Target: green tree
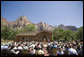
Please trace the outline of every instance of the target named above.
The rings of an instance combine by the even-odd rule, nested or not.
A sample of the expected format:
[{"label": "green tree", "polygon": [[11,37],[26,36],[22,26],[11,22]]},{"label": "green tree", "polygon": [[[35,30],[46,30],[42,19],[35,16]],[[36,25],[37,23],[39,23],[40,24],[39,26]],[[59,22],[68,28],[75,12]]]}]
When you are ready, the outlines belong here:
[{"label": "green tree", "polygon": [[9,27],[8,26],[4,26],[4,28],[5,29],[1,30],[1,38],[7,40],[8,39],[12,39],[12,41],[15,37],[15,36],[18,32],[13,30]]},{"label": "green tree", "polygon": [[3,30],[1,30],[1,37],[5,39],[7,39],[7,38],[9,34],[9,29],[10,31],[9,27],[6,26],[5,25]]},{"label": "green tree", "polygon": [[60,41],[58,40],[63,40],[62,36],[63,37],[64,30],[57,28],[56,28],[53,30],[54,40]]},{"label": "green tree", "polygon": [[1,30],[5,29],[4,28],[3,21],[1,21]]},{"label": "green tree", "polygon": [[75,35],[77,35],[77,39],[83,40],[83,27],[80,27],[78,30],[77,34]]},{"label": "green tree", "polygon": [[53,31],[54,39],[59,41],[60,40],[70,41],[71,40],[76,40],[76,31],[66,30],[61,29],[57,28],[56,27]]},{"label": "green tree", "polygon": [[54,40],[58,40],[58,28],[55,28],[53,31],[53,36]]},{"label": "green tree", "polygon": [[29,24],[25,26],[24,31],[35,31],[36,29],[35,25],[33,24]]}]

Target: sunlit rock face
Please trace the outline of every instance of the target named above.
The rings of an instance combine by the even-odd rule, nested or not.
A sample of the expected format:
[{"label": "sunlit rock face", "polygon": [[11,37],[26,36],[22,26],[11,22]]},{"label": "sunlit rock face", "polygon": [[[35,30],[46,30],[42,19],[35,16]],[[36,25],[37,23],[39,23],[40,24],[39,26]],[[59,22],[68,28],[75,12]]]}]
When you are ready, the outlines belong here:
[{"label": "sunlit rock face", "polygon": [[58,27],[58,28],[66,30],[70,30],[75,31],[77,30],[77,27],[73,26],[65,26],[62,24],[61,23]]},{"label": "sunlit rock face", "polygon": [[38,31],[39,30],[41,31],[44,30],[52,31],[54,27],[45,23],[46,22],[41,22],[37,24]]},{"label": "sunlit rock face", "polygon": [[[9,22],[10,21],[6,21],[8,20],[2,17],[1,18],[1,25],[5,25],[11,27],[13,29],[18,29],[23,28],[28,24],[34,24],[38,31],[46,30],[50,31],[54,31],[53,30],[55,27],[44,22],[40,22],[36,24],[31,22],[26,16],[22,16],[18,18],[17,19],[17,20]],[[62,24],[61,24],[56,28],[60,28],[66,30],[71,30],[76,31],[77,29],[77,27],[73,26],[65,26]]]}]

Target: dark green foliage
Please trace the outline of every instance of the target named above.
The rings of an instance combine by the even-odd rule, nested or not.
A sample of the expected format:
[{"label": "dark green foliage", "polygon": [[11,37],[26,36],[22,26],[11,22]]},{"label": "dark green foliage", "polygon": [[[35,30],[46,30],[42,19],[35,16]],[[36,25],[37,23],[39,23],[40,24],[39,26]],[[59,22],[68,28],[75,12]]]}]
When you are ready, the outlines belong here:
[{"label": "dark green foliage", "polygon": [[35,25],[33,24],[29,24],[25,26],[24,31],[35,31],[36,29]]},{"label": "dark green foliage", "polygon": [[[83,40],[83,27],[81,27],[76,31],[69,30],[65,30],[57,28],[56,27],[53,31],[53,34],[52,39],[55,40],[59,41],[62,40],[68,41],[73,40]],[[5,39],[9,39],[14,40],[17,33],[25,32],[30,31],[35,31],[36,29],[35,25],[31,24],[26,25],[24,28],[14,30],[9,27],[10,26],[5,26],[1,25],[1,38],[7,40]]]},{"label": "dark green foliage", "polygon": [[75,35],[77,35],[77,39],[83,40],[83,27],[80,27],[78,30],[77,34]]},{"label": "dark green foliage", "polygon": [[57,28],[56,27],[53,31],[53,36],[54,40],[58,40],[56,41],[63,40],[67,41],[76,40],[80,40],[78,39],[83,40],[83,28],[79,28],[78,31],[66,30],[61,29]]},{"label": "dark green foliage", "polygon": [[12,30],[11,28],[7,26],[3,26],[4,28],[5,29],[1,30],[1,38],[6,39],[4,40],[9,39],[13,40],[14,39],[17,32],[17,31]]},{"label": "dark green foliage", "polygon": [[33,24],[29,24],[25,26],[25,28],[18,29],[14,30],[12,29],[8,26],[3,26],[2,24],[1,29],[1,38],[7,40],[5,39],[9,39],[14,40],[17,33],[25,32],[30,31],[35,31],[36,29],[36,28]]}]

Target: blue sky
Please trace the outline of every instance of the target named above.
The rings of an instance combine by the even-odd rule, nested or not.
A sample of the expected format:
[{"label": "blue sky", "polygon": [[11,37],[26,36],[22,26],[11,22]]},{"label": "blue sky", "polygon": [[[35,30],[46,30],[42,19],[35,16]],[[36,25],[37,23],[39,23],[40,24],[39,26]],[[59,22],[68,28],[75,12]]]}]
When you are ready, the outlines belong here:
[{"label": "blue sky", "polygon": [[58,26],[60,24],[68,25],[72,25],[78,27],[84,26],[83,25],[83,2],[81,1],[2,1],[1,4],[1,16],[5,18],[9,21],[14,21],[19,17],[23,15],[24,15],[29,18],[30,21],[36,23],[42,22],[46,22],[46,23],[54,26],[57,25]]}]

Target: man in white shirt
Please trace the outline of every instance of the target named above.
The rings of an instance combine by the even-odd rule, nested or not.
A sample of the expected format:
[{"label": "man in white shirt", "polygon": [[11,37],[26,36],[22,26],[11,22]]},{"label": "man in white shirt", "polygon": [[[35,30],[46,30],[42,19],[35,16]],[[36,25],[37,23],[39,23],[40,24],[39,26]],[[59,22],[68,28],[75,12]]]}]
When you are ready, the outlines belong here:
[{"label": "man in white shirt", "polygon": [[30,51],[31,56],[32,55],[35,55],[36,53],[35,49],[32,48]]},{"label": "man in white shirt", "polygon": [[19,45],[17,48],[18,50],[22,50],[23,49],[22,46]]},{"label": "man in white shirt", "polygon": [[4,49],[5,49],[3,44],[2,46],[1,44],[1,50]]},{"label": "man in white shirt", "polygon": [[23,48],[24,49],[28,50],[28,46],[26,45],[24,45]]},{"label": "man in white shirt", "polygon": [[40,48],[38,51],[38,55],[43,55],[44,53]]},{"label": "man in white shirt", "polygon": [[17,46],[13,46],[15,47],[12,49],[17,50]]},{"label": "man in white shirt", "polygon": [[62,55],[64,55],[64,53],[61,47],[59,47],[59,51],[58,49],[57,54]]},{"label": "man in white shirt", "polygon": [[15,49],[12,49],[11,52],[15,54],[17,54],[21,51],[15,51]]},{"label": "man in white shirt", "polygon": [[30,48],[31,47],[35,48],[35,44],[32,44],[28,47]]},{"label": "man in white shirt", "polygon": [[69,51],[69,55],[74,55],[72,54],[77,55],[78,55],[77,51],[71,47],[67,50]]},{"label": "man in white shirt", "polygon": [[43,47],[46,48],[47,46],[47,44],[43,44]]}]

